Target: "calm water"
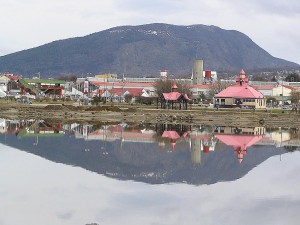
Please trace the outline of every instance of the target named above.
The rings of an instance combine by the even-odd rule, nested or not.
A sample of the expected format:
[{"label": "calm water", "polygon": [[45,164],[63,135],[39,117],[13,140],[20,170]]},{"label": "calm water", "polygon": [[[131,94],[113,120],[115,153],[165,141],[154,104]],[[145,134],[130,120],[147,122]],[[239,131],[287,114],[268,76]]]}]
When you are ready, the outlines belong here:
[{"label": "calm water", "polygon": [[127,124],[114,125],[102,124],[97,125],[61,124],[50,124],[44,121],[10,121],[1,119],[0,124],[0,225],[34,224],[63,224],[82,225],[94,223],[101,224],[207,224],[217,225],[278,224],[299,224],[300,214],[300,151],[300,130],[270,129],[262,127],[216,127],[169,125],[141,125],[131,126]]}]

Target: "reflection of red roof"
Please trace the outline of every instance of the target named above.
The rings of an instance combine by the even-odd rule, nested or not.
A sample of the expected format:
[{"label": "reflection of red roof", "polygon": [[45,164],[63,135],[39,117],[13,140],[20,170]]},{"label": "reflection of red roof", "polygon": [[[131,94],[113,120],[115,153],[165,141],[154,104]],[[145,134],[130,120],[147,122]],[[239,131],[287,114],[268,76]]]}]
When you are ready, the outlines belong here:
[{"label": "reflection of red roof", "polygon": [[224,143],[229,146],[233,146],[235,148],[241,147],[242,150],[245,150],[246,148],[251,146],[262,139],[262,136],[241,135],[231,135],[221,134],[217,134],[216,137],[218,139]]},{"label": "reflection of red roof", "polygon": [[175,131],[164,131],[162,135],[162,137],[167,137],[167,138],[175,140],[176,139],[180,138],[180,135]]},{"label": "reflection of red roof", "polygon": [[187,131],[182,135],[185,139],[187,136],[187,135],[191,132]]},{"label": "reflection of red roof", "polygon": [[237,85],[230,86],[224,90],[214,96],[219,98],[221,97],[226,98],[264,98],[263,94],[257,91],[252,87],[246,84],[242,85],[236,84]]}]

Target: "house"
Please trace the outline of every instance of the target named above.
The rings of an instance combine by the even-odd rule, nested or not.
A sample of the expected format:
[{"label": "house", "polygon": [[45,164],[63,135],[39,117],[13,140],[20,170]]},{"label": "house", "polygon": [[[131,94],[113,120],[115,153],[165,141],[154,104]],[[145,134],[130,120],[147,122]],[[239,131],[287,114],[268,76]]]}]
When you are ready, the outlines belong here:
[{"label": "house", "polygon": [[258,91],[260,92],[265,96],[272,96],[273,94],[273,90],[274,86],[270,85],[261,85],[259,86],[251,86],[254,88]]},{"label": "house", "polygon": [[111,88],[113,89],[109,89],[103,92],[101,96],[107,99],[106,100],[106,101],[113,102],[124,102],[126,94],[127,95],[131,95],[132,97],[131,102],[135,102],[137,97],[144,96],[148,96],[147,92],[142,88]]},{"label": "house", "polygon": [[291,103],[291,94],[293,90],[296,90],[296,88],[290,86],[284,85],[278,85],[278,86],[273,88],[272,92],[272,96],[278,101],[279,105],[284,105],[284,103]]},{"label": "house", "polygon": [[216,107],[227,108],[233,108],[237,107],[242,108],[266,108],[266,100],[263,94],[260,92],[256,90],[252,86],[248,85],[248,79],[245,75],[245,74],[244,70],[241,70],[240,75],[236,80],[236,84],[228,87],[214,96],[214,102]]}]

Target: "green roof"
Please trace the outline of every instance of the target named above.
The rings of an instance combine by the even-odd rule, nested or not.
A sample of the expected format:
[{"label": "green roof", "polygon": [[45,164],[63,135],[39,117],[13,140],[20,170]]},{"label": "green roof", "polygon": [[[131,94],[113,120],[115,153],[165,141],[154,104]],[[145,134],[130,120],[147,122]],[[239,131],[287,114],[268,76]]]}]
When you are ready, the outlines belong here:
[{"label": "green roof", "polygon": [[28,83],[41,83],[56,84],[64,84],[67,82],[63,80],[47,79],[23,79]]}]

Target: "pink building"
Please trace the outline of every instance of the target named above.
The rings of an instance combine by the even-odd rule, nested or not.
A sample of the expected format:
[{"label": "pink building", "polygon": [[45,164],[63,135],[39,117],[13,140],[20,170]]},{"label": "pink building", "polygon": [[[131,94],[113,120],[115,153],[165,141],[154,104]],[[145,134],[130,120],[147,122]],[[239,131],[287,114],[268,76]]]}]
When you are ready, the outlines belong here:
[{"label": "pink building", "polygon": [[236,80],[236,84],[229,87],[214,96],[214,101],[216,106],[222,108],[233,108],[237,107],[242,108],[266,108],[266,100],[263,94],[260,92],[256,90],[251,86],[248,85],[248,79],[245,75],[245,74],[244,70],[241,70],[240,75]]}]

